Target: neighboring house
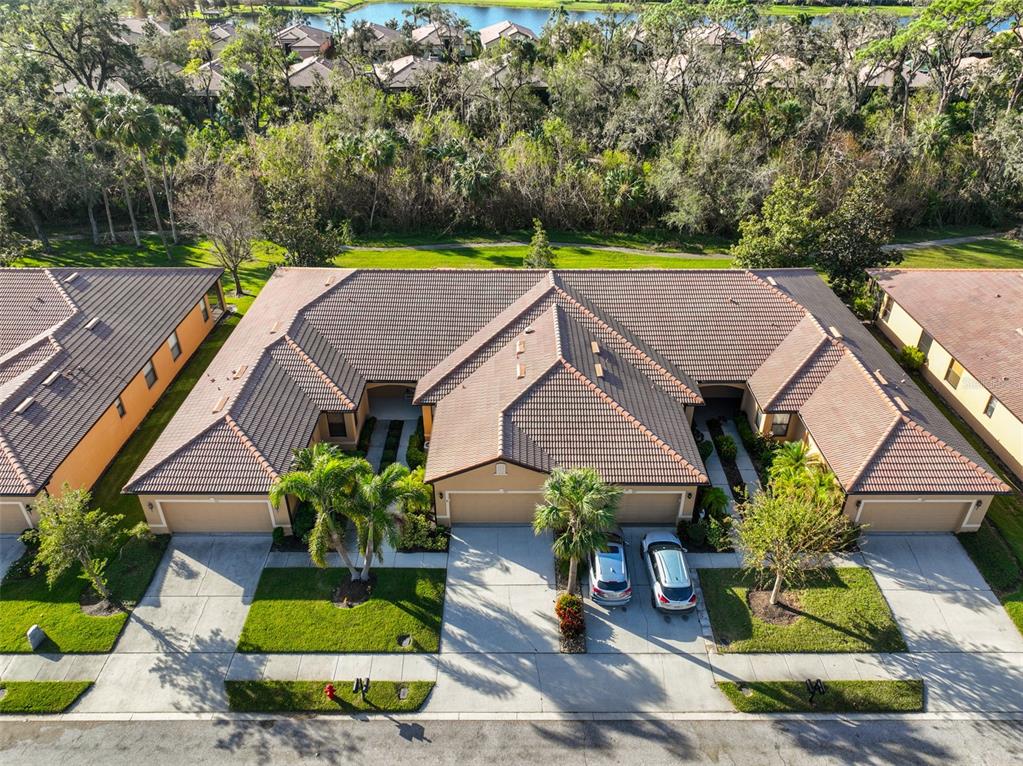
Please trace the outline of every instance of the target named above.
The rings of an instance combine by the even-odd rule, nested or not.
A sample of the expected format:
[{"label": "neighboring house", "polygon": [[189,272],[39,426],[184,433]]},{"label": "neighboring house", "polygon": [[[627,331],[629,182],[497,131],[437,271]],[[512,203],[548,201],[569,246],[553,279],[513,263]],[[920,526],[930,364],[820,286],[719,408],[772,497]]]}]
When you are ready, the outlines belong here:
[{"label": "neighboring house", "polygon": [[421,414],[429,447],[425,478],[434,486],[436,510],[441,523],[521,523],[530,520],[547,475],[554,467],[591,466],[624,490],[619,516],[626,522],[667,523],[691,517],[697,490],[709,480],[689,425],[700,407],[739,416],[744,409],[765,433],[807,441],[835,472],[847,494],[845,513],[877,530],[976,530],[993,496],[1009,490],[912,382],[902,380],[896,363],[812,270],[736,271],[587,271],[469,270],[373,271],[281,268],[276,272],[124,490],[139,496],[156,531],[258,531],[290,526],[291,506],[271,507],[266,494],[278,476],[290,469],[294,450],[324,439],[352,449],[368,416],[405,400],[406,415]]},{"label": "neighboring house", "polygon": [[439,23],[431,23],[424,26],[413,29],[411,35],[413,42],[430,57],[440,59],[455,55],[467,57],[473,53],[466,31],[462,27]]},{"label": "neighboring house", "polygon": [[437,61],[410,55],[392,61],[373,65],[374,72],[383,87],[388,90],[409,90],[419,87],[425,78],[432,74],[440,66]]},{"label": "neighboring house", "polygon": [[214,56],[219,56],[222,52],[233,39],[237,32],[237,28],[233,23],[223,22],[211,26],[208,31]]},{"label": "neighboring house", "polygon": [[401,41],[401,36],[399,32],[386,26],[371,22],[357,21],[347,30],[346,35],[349,40],[358,40],[367,54],[375,58],[387,56],[394,45]]},{"label": "neighboring house", "polygon": [[149,37],[160,36],[170,36],[173,31],[169,22],[151,18],[141,18],[130,17],[117,20],[122,28],[119,36],[122,41],[131,45],[135,45]]},{"label": "neighboring house", "polygon": [[[59,493],[65,482],[74,488],[91,488],[213,326],[223,304],[219,286],[220,269],[59,269],[0,269],[0,467],[0,532],[20,532],[37,521],[30,506],[42,491]],[[219,307],[214,309],[207,296],[213,290]]]},{"label": "neighboring house", "polygon": [[188,81],[196,92],[203,93],[208,89],[211,95],[218,95],[225,89],[227,82],[224,73],[224,63],[219,59],[201,65],[196,73],[189,77]]},{"label": "neighboring house", "polygon": [[924,377],[1019,478],[1023,479],[1023,270],[915,270],[893,269],[871,271],[872,280],[882,292],[876,324],[898,346],[915,346],[925,354]]},{"label": "neighboring house", "polygon": [[544,80],[539,77],[532,68],[528,71],[524,72],[513,67],[511,54],[504,54],[488,58],[476,59],[467,63],[467,68],[480,72],[485,82],[498,87],[508,87],[517,88],[526,83],[534,91],[543,91],[548,87]]},{"label": "neighboring house", "polygon": [[288,82],[292,88],[299,90],[306,90],[327,82],[332,72],[338,65],[337,60],[317,56],[308,58],[296,63],[289,68]]},{"label": "neighboring house", "polygon": [[539,38],[530,28],[505,20],[480,29],[479,33],[481,46],[485,49],[498,45],[504,40],[537,42]]},{"label": "neighboring house", "polygon": [[312,26],[303,24],[293,24],[281,30],[276,36],[277,42],[289,53],[293,53],[304,59],[325,54],[329,51],[332,41],[332,37],[330,33]]}]

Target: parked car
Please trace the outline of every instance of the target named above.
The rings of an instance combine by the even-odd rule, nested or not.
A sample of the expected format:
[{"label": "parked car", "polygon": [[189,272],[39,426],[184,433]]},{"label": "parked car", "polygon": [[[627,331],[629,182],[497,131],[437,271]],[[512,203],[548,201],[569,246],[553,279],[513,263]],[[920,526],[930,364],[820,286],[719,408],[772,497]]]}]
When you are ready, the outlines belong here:
[{"label": "parked car", "polygon": [[641,544],[641,555],[647,566],[651,584],[651,602],[655,609],[668,612],[683,613],[695,610],[697,599],[685,557],[686,552],[676,535],[669,533],[651,532],[644,537]]},{"label": "parked car", "polygon": [[609,607],[624,606],[631,600],[632,590],[626,560],[624,539],[620,532],[609,533],[607,546],[603,550],[592,553],[590,558],[589,586],[591,599],[596,603]]}]

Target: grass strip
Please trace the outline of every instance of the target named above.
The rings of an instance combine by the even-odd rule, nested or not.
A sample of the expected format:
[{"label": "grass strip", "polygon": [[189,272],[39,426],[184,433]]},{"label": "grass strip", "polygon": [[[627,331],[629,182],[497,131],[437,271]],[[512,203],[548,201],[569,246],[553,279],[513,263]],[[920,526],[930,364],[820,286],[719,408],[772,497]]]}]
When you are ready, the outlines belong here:
[{"label": "grass strip", "polygon": [[[319,681],[274,681],[226,680],[225,685],[230,708],[237,712],[306,712],[348,714],[360,712],[393,713],[418,711],[436,684],[428,681],[395,682],[385,681],[372,681],[366,694],[352,691],[353,680]],[[324,691],[327,682],[335,686],[335,699],[328,698]],[[407,696],[402,700],[399,693],[402,688],[407,689]]]},{"label": "grass strip", "polygon": [[920,680],[873,680],[869,681],[827,681],[825,693],[816,695],[811,705],[805,683],[800,681],[744,682],[718,682],[719,687],[740,713],[790,713],[803,712],[846,713],[921,712],[924,708],[924,682]]},{"label": "grass strip", "polygon": [[54,714],[63,712],[75,702],[92,685],[92,681],[0,681],[0,714]]}]

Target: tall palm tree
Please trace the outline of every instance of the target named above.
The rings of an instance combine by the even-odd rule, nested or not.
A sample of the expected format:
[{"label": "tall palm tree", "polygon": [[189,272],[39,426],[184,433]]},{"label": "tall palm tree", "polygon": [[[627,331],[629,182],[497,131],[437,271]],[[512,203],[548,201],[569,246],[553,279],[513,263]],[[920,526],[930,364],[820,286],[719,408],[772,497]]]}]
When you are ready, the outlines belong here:
[{"label": "tall palm tree", "polygon": [[790,480],[807,471],[811,465],[817,461],[816,457],[810,454],[808,445],[801,441],[791,441],[783,444],[775,451],[769,471],[771,480],[780,482]]},{"label": "tall palm tree", "polygon": [[536,507],[533,524],[536,535],[548,530],[555,532],[553,551],[557,557],[569,559],[568,591],[572,594],[577,588],[579,561],[606,545],[608,532],[613,528],[621,488],[605,483],[598,472],[593,468],[554,469],[544,485],[544,502]]},{"label": "tall palm tree", "polygon": [[359,159],[362,165],[374,175],[374,187],[373,198],[368,226],[372,228],[378,203],[379,193],[383,180],[395,161],[398,147],[394,139],[388,131],[377,128],[372,130],[363,137],[359,143]]},{"label": "tall palm tree", "polygon": [[360,579],[368,582],[374,556],[382,561],[382,548],[385,541],[394,547],[398,545],[398,530],[406,508],[415,507],[429,502],[430,488],[422,482],[421,472],[410,472],[407,467],[399,463],[393,463],[376,475],[362,475],[355,486],[353,502],[353,519],[356,527],[360,552],[364,558]]},{"label": "tall palm tree", "polygon": [[168,211],[172,242],[178,244],[178,235],[174,210],[173,181],[173,169],[177,162],[184,158],[187,150],[186,137],[186,129],[187,123],[183,115],[176,108],[157,104],[155,108],[159,120],[160,130],[153,147],[161,165],[162,179]]},{"label": "tall palm tree", "polygon": [[276,506],[289,494],[311,504],[317,518],[309,537],[309,552],[314,564],[325,568],[327,550],[333,547],[349,570],[352,580],[359,578],[359,573],[345,546],[345,536],[348,519],[353,515],[352,498],[353,490],[362,478],[372,473],[372,469],[366,459],[347,457],[334,446],[326,443],[317,443],[311,447],[296,451],[292,470],[278,478],[270,490],[270,500]]},{"label": "tall palm tree", "polygon": [[[72,113],[76,115],[83,131],[87,134],[92,144],[92,153],[96,160],[96,166],[106,168],[110,165],[110,148],[101,140],[99,122],[105,113],[106,104],[103,96],[89,89],[81,88],[70,94],[69,101]],[[116,244],[117,238],[112,216],[108,191],[109,178],[105,172],[104,177],[97,180],[100,190],[107,222],[110,242]]]}]

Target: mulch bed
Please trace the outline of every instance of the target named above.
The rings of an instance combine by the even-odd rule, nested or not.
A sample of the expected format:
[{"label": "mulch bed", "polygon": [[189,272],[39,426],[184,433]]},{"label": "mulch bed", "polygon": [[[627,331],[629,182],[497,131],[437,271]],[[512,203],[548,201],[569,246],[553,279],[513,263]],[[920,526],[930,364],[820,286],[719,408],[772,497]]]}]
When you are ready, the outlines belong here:
[{"label": "mulch bed", "polygon": [[561,634],[560,641],[560,653],[577,654],[586,653],[586,641],[585,630],[582,633],[575,636],[569,637]]},{"label": "mulch bed", "polygon": [[[734,459],[727,459],[722,456],[715,444],[715,451],[718,456],[724,471],[730,488],[745,488],[745,483]],[[707,424],[713,439],[725,434],[718,419],[708,419]]]},{"label": "mulch bed", "polygon": [[125,611],[122,606],[109,601],[103,598],[92,588],[88,587],[82,593],[79,600],[81,611],[86,615],[98,617],[105,617],[114,615]]},{"label": "mulch bed", "polygon": [[274,542],[270,549],[275,552],[307,552],[309,546],[300,539],[292,535],[289,535],[284,537],[280,543]]},{"label": "mulch bed", "polygon": [[360,580],[343,580],[334,591],[332,597],[333,604],[339,608],[351,608],[366,602],[371,597],[376,578],[372,575],[368,582]]},{"label": "mulch bed", "polygon": [[770,604],[771,590],[753,590],[747,591],[747,602],[753,614],[765,622],[775,625],[791,625],[802,615],[801,604],[798,593],[790,591],[781,593],[777,602],[774,606]]}]

